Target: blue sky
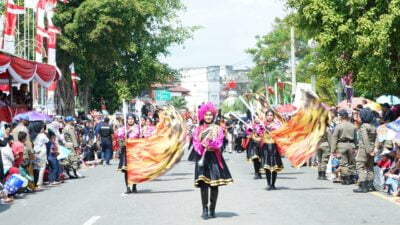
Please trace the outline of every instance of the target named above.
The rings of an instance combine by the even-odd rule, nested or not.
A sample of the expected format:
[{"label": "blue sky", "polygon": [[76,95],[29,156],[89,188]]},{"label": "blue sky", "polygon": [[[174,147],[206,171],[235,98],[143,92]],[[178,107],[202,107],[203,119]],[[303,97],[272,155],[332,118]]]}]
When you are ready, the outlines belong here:
[{"label": "blue sky", "polygon": [[186,41],[184,47],[180,46],[170,47],[171,55],[164,60],[174,68],[209,66],[210,65],[234,65],[240,68],[244,68],[252,65],[250,56],[243,51],[255,45],[255,35],[266,35],[272,28],[273,21],[277,17],[283,18],[286,14],[286,11],[283,0],[182,0],[188,10],[179,14],[183,25],[187,26],[198,25],[203,27],[194,33],[194,38]]}]

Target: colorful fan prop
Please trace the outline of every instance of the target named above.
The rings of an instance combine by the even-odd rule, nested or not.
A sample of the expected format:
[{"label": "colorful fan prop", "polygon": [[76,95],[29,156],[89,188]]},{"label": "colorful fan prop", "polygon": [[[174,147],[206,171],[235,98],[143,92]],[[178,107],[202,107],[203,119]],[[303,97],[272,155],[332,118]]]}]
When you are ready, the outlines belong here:
[{"label": "colorful fan prop", "polygon": [[159,114],[160,121],[157,125],[156,130],[154,135],[148,138],[142,139],[128,139],[126,143],[128,182],[130,184],[135,184],[153,180],[169,170],[180,160],[184,152],[186,128],[181,115],[172,106],[168,106],[161,112]]},{"label": "colorful fan prop", "polygon": [[270,133],[278,146],[279,151],[289,159],[293,166],[297,168],[301,166],[314,154],[317,149],[319,142],[323,136],[326,128],[328,117],[328,111],[320,102],[317,96],[309,92],[303,91],[303,105],[295,115],[288,122],[283,124],[281,128]]}]

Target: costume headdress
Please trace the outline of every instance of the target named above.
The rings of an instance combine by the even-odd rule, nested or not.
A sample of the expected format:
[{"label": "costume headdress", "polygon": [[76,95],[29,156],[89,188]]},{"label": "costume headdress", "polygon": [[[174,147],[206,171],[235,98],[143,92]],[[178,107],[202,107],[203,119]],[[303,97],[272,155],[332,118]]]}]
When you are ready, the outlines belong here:
[{"label": "costume headdress", "polygon": [[204,120],[204,116],[206,113],[207,112],[211,112],[214,116],[215,117],[217,113],[217,110],[214,105],[210,102],[202,104],[198,111],[198,117],[200,121],[203,120]]}]

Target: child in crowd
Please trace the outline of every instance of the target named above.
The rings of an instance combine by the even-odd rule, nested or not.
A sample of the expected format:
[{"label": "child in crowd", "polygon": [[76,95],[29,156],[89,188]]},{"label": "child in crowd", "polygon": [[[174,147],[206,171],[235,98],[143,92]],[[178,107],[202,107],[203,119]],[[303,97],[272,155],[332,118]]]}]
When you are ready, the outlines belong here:
[{"label": "child in crowd", "polygon": [[399,190],[400,172],[400,161],[399,159],[396,163],[395,167],[390,169],[387,173],[384,174],[385,180],[386,178],[385,184],[386,184],[388,189],[387,192],[388,195],[399,196]]}]

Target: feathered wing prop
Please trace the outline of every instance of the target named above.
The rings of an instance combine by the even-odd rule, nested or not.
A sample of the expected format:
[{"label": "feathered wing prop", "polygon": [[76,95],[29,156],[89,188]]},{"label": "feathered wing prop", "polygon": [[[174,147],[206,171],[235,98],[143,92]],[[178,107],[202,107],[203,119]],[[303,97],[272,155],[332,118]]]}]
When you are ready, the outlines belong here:
[{"label": "feathered wing prop", "polygon": [[265,115],[266,111],[271,110],[274,112],[275,116],[275,118],[279,120],[282,124],[286,124],[286,120],[281,116],[279,112],[278,112],[272,107],[271,106],[267,100],[267,99],[265,96],[256,94],[255,97],[257,101],[256,102],[256,112],[263,116],[263,120],[265,120]]},{"label": "feathered wing prop", "polygon": [[167,106],[159,115],[160,120],[156,128],[154,136],[144,139],[128,139],[126,143],[128,183],[130,184],[135,184],[153,180],[169,170],[180,160],[184,152],[185,139],[186,129],[181,115],[171,106]]},{"label": "feathered wing prop", "polygon": [[279,151],[289,159],[293,166],[297,168],[303,165],[316,151],[320,141],[324,134],[326,128],[328,117],[328,110],[322,105],[317,97],[309,92],[303,91],[303,105],[295,115],[285,124],[280,128],[270,133],[278,146]]}]

